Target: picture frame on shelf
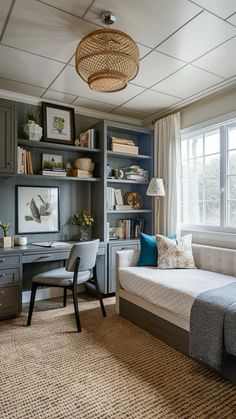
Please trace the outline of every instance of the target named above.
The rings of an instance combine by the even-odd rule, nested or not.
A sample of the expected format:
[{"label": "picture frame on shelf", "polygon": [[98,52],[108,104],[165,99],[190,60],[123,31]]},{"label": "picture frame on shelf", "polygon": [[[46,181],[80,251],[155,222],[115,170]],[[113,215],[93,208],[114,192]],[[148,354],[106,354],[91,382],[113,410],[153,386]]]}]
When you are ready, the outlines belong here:
[{"label": "picture frame on shelf", "polygon": [[42,170],[61,170],[63,167],[63,156],[62,154],[46,153],[42,153]]},{"label": "picture frame on shelf", "polygon": [[53,233],[59,232],[60,228],[59,194],[59,187],[43,186],[24,186],[18,185],[16,188],[16,230],[17,234],[30,234]]},{"label": "picture frame on shelf", "polygon": [[49,103],[43,102],[42,107],[44,127],[44,133],[43,140],[49,142],[61,143],[70,145],[74,145],[75,137],[75,127],[74,110],[73,108],[56,105]]},{"label": "picture frame on shelf", "polygon": [[117,205],[123,205],[124,203],[122,195],[121,189],[114,189],[115,199]]}]

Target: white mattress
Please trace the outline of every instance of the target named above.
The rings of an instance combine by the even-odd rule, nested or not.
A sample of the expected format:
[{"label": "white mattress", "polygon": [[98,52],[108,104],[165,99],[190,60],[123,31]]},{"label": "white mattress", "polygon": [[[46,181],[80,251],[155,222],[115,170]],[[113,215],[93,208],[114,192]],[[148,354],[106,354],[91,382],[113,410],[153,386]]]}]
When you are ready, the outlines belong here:
[{"label": "white mattress", "polygon": [[178,315],[189,322],[190,318],[190,313],[192,305],[196,297],[200,294],[207,291],[224,286],[236,281],[235,277],[198,269],[181,269],[161,270],[156,268],[146,267],[128,267],[119,269],[119,279],[121,287],[128,292],[140,297],[149,302]]}]

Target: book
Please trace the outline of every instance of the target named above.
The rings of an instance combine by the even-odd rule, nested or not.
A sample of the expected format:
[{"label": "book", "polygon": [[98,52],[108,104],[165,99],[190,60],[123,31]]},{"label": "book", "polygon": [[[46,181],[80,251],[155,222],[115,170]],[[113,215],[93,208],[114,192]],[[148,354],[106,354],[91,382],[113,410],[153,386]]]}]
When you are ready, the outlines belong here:
[{"label": "book", "polygon": [[135,145],[134,141],[130,139],[126,139],[115,137],[111,137],[112,143],[113,144],[121,144],[134,146]]},{"label": "book", "polygon": [[55,172],[57,171],[48,171],[43,170],[41,173],[41,175],[54,176],[66,177],[67,175],[66,171],[62,172],[62,171]]},{"label": "book", "polygon": [[144,176],[140,174],[126,174],[126,179],[129,180],[141,181],[145,181],[146,180]]},{"label": "book", "polygon": [[66,242],[62,242],[47,241],[43,242],[34,242],[30,244],[32,245],[42,247],[70,247],[72,246],[68,243]]},{"label": "book", "polygon": [[110,211],[114,210],[115,200],[114,188],[110,187],[108,187],[107,190],[107,207],[108,211]]},{"label": "book", "polygon": [[123,211],[127,210],[128,211],[132,210],[132,206],[130,205],[115,205],[115,210],[119,211]]},{"label": "book", "polygon": [[92,172],[87,170],[77,169],[71,169],[67,171],[67,176],[72,177],[91,178],[93,177],[93,176]]},{"label": "book", "polygon": [[118,144],[112,144],[111,149],[112,151],[119,152],[123,153],[132,154],[138,155],[139,149],[137,146],[126,145]]},{"label": "book", "polygon": [[24,174],[24,165],[23,150],[22,148],[18,146],[17,149],[17,174]]}]

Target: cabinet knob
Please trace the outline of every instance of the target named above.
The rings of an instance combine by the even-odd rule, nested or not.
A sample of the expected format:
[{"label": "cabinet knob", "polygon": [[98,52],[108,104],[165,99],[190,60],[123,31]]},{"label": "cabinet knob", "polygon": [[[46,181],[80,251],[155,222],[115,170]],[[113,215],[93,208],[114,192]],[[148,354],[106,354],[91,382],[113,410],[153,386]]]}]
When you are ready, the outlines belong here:
[{"label": "cabinet knob", "polygon": [[3,259],[0,259],[0,263],[4,262],[5,261],[4,257]]},{"label": "cabinet knob", "polygon": [[2,303],[0,303],[0,308],[2,305]]},{"label": "cabinet knob", "polygon": [[7,166],[11,166],[13,164],[11,162],[7,162]]},{"label": "cabinet knob", "polygon": [[1,294],[4,294],[5,293],[4,290],[1,290]]},{"label": "cabinet knob", "polygon": [[5,274],[3,272],[1,275],[0,273],[0,278],[5,276]]}]

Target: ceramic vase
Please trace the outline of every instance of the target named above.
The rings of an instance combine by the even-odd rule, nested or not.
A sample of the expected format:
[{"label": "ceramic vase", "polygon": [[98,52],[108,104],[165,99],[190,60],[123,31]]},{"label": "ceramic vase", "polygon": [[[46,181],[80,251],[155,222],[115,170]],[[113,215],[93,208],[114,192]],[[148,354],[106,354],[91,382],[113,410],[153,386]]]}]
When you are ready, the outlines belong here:
[{"label": "ceramic vase", "polygon": [[24,132],[31,141],[40,141],[42,137],[42,127],[41,127],[33,121],[29,120],[28,119],[28,123],[24,125]]}]

